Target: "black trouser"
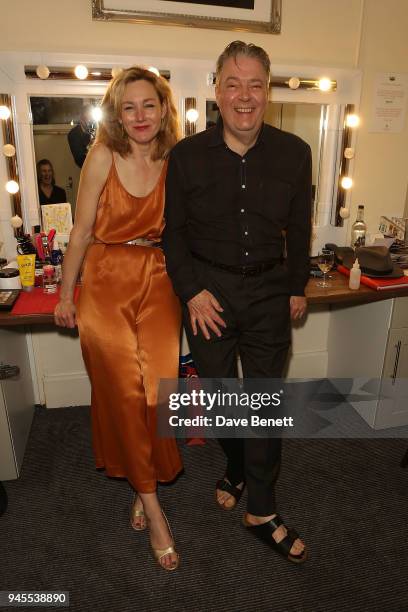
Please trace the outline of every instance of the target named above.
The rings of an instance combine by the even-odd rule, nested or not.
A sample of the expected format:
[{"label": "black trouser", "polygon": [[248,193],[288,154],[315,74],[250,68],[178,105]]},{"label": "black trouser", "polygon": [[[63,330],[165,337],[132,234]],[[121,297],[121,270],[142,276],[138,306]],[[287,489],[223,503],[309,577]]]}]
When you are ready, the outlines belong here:
[{"label": "black trouser", "polygon": [[[219,339],[212,331],[210,340],[206,340],[200,331],[193,337],[187,306],[183,308],[184,324],[193,358],[199,374],[202,378],[237,378],[237,352],[240,356],[244,378],[280,378],[283,372],[290,343],[290,324],[289,301],[286,285],[286,269],[279,263],[275,268],[255,276],[243,276],[215,268],[207,264],[195,261],[194,265],[203,285],[214,294],[224,310],[220,315],[228,325]],[[276,511],[274,487],[279,473],[281,450],[281,440],[276,438],[259,438],[237,439],[219,439],[227,458],[226,476],[233,485],[246,481],[248,493],[248,512],[257,516],[268,516]]]}]

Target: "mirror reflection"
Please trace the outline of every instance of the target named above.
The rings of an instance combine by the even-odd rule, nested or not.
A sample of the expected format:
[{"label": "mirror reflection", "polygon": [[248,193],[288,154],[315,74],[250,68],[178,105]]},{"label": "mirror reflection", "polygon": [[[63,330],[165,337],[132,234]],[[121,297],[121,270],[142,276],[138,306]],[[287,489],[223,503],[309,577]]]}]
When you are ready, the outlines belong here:
[{"label": "mirror reflection", "polygon": [[[267,108],[265,115],[265,122],[277,128],[297,135],[309,144],[311,148],[313,164],[312,171],[312,190],[313,204],[316,205],[318,192],[320,160],[322,155],[323,137],[322,127],[324,123],[323,119],[327,110],[327,105],[312,104],[304,103],[283,103],[269,102]],[[207,100],[206,105],[206,128],[216,124],[219,114],[217,103],[213,101]]]},{"label": "mirror reflection", "polygon": [[[97,126],[94,109],[99,107],[101,97],[48,96],[50,97],[32,96],[30,100],[32,116],[34,147],[38,186],[38,205],[61,203],[69,202],[74,216],[81,167],[84,162],[88,149],[95,135]],[[306,141],[311,146],[313,163],[313,214],[315,219],[319,192],[319,179],[321,160],[323,156],[324,128],[328,106],[308,103],[287,103],[269,102],[265,116],[265,122],[280,129],[294,133]],[[212,100],[206,100],[206,128],[215,125],[219,115],[217,104]]]},{"label": "mirror reflection", "polygon": [[95,135],[97,125],[94,116],[94,109],[99,107],[100,97],[41,97],[35,96],[30,98],[33,130],[33,137],[37,177],[39,206],[70,202],[73,215],[75,211],[75,205],[79,182],[80,170],[85,160],[88,149]]}]

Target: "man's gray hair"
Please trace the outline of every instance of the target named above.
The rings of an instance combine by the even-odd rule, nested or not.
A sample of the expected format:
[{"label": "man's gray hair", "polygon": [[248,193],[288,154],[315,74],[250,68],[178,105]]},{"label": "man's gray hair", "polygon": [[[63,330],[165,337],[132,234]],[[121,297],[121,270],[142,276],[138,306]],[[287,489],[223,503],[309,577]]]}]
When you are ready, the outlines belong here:
[{"label": "man's gray hair", "polygon": [[218,84],[221,71],[226,60],[232,56],[235,60],[239,54],[256,59],[261,63],[264,68],[269,82],[270,76],[270,60],[268,54],[263,48],[253,44],[254,43],[247,43],[237,40],[230,43],[224,50],[218,58],[216,65],[216,81]]}]

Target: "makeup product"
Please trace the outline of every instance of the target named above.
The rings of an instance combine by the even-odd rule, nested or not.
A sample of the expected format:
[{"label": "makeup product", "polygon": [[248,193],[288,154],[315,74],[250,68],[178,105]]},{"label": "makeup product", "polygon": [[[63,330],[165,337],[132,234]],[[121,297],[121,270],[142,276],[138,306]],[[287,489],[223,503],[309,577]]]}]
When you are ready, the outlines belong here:
[{"label": "makeup product", "polygon": [[13,306],[19,295],[20,291],[16,289],[11,289],[7,290],[0,290],[0,310],[11,310]]},{"label": "makeup product", "polygon": [[38,258],[43,261],[45,260],[45,256],[43,248],[42,238],[41,234],[36,234],[35,238],[35,242]]},{"label": "makeup product", "polygon": [[43,285],[43,262],[39,260],[36,260],[35,265],[35,284],[34,282],[35,287],[42,287]]},{"label": "makeup product", "polygon": [[42,245],[44,254],[44,257],[46,261],[50,261],[50,249],[49,245],[48,238],[45,234],[41,234]]},{"label": "makeup product", "polygon": [[56,230],[52,228],[49,232],[47,236],[48,246],[50,254],[55,247],[53,243],[54,243],[54,239],[56,234]]},{"label": "makeup product", "polygon": [[35,254],[29,254],[27,255],[17,255],[17,260],[22,288],[25,291],[30,291],[33,289],[35,280]]},{"label": "makeup product", "polygon": [[55,238],[52,243],[51,262],[55,267],[57,282],[60,283],[62,279],[62,266],[63,256],[62,252],[59,247],[59,242]]}]

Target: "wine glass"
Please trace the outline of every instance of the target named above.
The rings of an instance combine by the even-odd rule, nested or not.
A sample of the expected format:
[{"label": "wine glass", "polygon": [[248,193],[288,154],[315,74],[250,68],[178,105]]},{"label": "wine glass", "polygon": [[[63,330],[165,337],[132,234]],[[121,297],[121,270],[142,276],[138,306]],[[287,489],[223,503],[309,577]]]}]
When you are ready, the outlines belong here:
[{"label": "wine glass", "polygon": [[316,283],[318,287],[326,288],[331,286],[331,283],[326,281],[326,274],[330,271],[334,264],[334,252],[329,249],[322,249],[318,255],[317,263],[319,268],[323,273],[323,280]]}]

